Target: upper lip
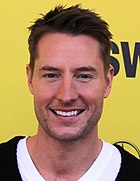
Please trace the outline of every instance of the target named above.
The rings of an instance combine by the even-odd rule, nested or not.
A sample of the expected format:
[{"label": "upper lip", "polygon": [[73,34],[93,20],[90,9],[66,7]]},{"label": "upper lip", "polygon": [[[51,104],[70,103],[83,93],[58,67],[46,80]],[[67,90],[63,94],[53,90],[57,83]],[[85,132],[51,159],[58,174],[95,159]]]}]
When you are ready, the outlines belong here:
[{"label": "upper lip", "polygon": [[63,108],[50,108],[50,110],[56,110],[64,112],[69,112],[77,110],[77,111],[86,110],[83,108],[73,108],[69,109]]}]

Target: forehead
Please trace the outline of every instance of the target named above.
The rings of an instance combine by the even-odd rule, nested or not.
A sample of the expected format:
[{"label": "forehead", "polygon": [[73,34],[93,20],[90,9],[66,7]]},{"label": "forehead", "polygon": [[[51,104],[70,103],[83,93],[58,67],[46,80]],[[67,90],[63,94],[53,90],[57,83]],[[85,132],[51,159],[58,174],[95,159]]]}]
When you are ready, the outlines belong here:
[{"label": "forehead", "polygon": [[101,63],[102,61],[100,57],[100,45],[98,41],[88,36],[84,35],[78,35],[74,36],[69,34],[55,33],[51,33],[43,36],[40,40],[38,44],[38,55],[36,61],[36,63],[41,63],[52,64],[57,64],[62,65],[66,63],[67,63],[68,66],[71,62],[74,66],[84,66],[92,63],[96,64],[100,61]]},{"label": "forehead", "polygon": [[[49,50],[52,49],[52,50],[56,48],[58,49],[59,47],[59,50],[64,49],[66,50],[67,49],[74,51],[78,50],[91,51],[91,49],[94,53],[94,50],[99,53],[100,47],[100,46],[99,42],[95,39],[89,36],[85,35],[75,35],[60,33],[47,33],[47,34],[43,36],[40,40],[38,44],[38,49],[39,51],[44,48]],[[77,45],[75,48],[74,45]]]}]

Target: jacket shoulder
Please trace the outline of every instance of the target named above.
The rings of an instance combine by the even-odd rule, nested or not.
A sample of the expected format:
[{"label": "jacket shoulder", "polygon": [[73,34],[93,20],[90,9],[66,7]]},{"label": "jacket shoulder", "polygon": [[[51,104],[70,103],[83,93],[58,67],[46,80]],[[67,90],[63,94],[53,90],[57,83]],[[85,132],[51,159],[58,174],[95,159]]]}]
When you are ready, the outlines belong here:
[{"label": "jacket shoulder", "polygon": [[117,181],[133,181],[131,180],[139,181],[140,179],[140,159],[136,158],[135,156],[131,154],[123,148],[122,147],[118,145],[113,145],[120,151],[121,155],[121,159],[122,159],[120,170],[118,174],[118,176],[116,180]]},{"label": "jacket shoulder", "polygon": [[18,169],[16,154],[17,150],[17,145],[20,139],[21,139],[25,138],[21,136],[17,136],[19,137],[15,137],[8,141],[0,144],[0,180],[3,181],[20,181],[22,180]]},{"label": "jacket shoulder", "polygon": [[17,136],[11,139],[6,142],[0,143],[0,154],[4,151],[8,150],[9,148],[11,150],[12,147],[14,149],[15,148],[16,150],[17,144],[19,141],[19,140],[25,138],[22,136]]}]

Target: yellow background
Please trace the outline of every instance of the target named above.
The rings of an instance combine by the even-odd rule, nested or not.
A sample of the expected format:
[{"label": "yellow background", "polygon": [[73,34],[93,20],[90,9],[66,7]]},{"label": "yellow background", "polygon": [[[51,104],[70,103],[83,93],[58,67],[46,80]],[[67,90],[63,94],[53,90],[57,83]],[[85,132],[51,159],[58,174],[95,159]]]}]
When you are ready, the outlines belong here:
[{"label": "yellow background", "polygon": [[133,142],[140,148],[140,71],[139,60],[138,62],[136,78],[126,78],[120,43],[122,41],[128,42],[131,49],[131,59],[133,56],[134,46],[135,42],[140,42],[140,15],[139,11],[140,7],[140,0],[135,0],[131,1],[125,0],[119,0],[115,1],[109,0],[80,0],[82,1],[72,0],[67,1],[63,0],[26,0],[22,1],[16,0],[5,0],[0,2],[0,142],[5,141],[16,135],[31,135],[36,132],[37,124],[33,108],[33,100],[28,90],[25,69],[26,64],[29,62],[29,58],[27,40],[29,34],[27,28],[27,27],[31,25],[31,22],[38,18],[40,13],[45,13],[56,5],[62,4],[73,5],[79,3],[86,8],[95,9],[97,13],[101,14],[102,18],[106,20],[110,25],[110,29],[114,36],[114,42],[118,45],[120,53],[117,55],[112,55],[120,61],[120,71],[114,78],[114,82],[111,95],[105,102],[104,112],[99,125],[99,132],[100,136],[107,141],[112,142],[120,140],[127,140]]}]

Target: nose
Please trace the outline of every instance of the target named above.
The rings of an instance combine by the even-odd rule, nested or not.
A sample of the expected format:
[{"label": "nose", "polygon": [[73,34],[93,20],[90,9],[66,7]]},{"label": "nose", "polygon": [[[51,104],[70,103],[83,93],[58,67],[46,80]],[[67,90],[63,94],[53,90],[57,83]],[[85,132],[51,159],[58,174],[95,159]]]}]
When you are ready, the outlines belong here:
[{"label": "nose", "polygon": [[76,86],[72,80],[70,80],[66,79],[68,80],[63,80],[61,83],[61,84],[57,93],[57,99],[63,102],[64,103],[69,103],[76,100],[78,97],[78,91],[76,87]]}]

